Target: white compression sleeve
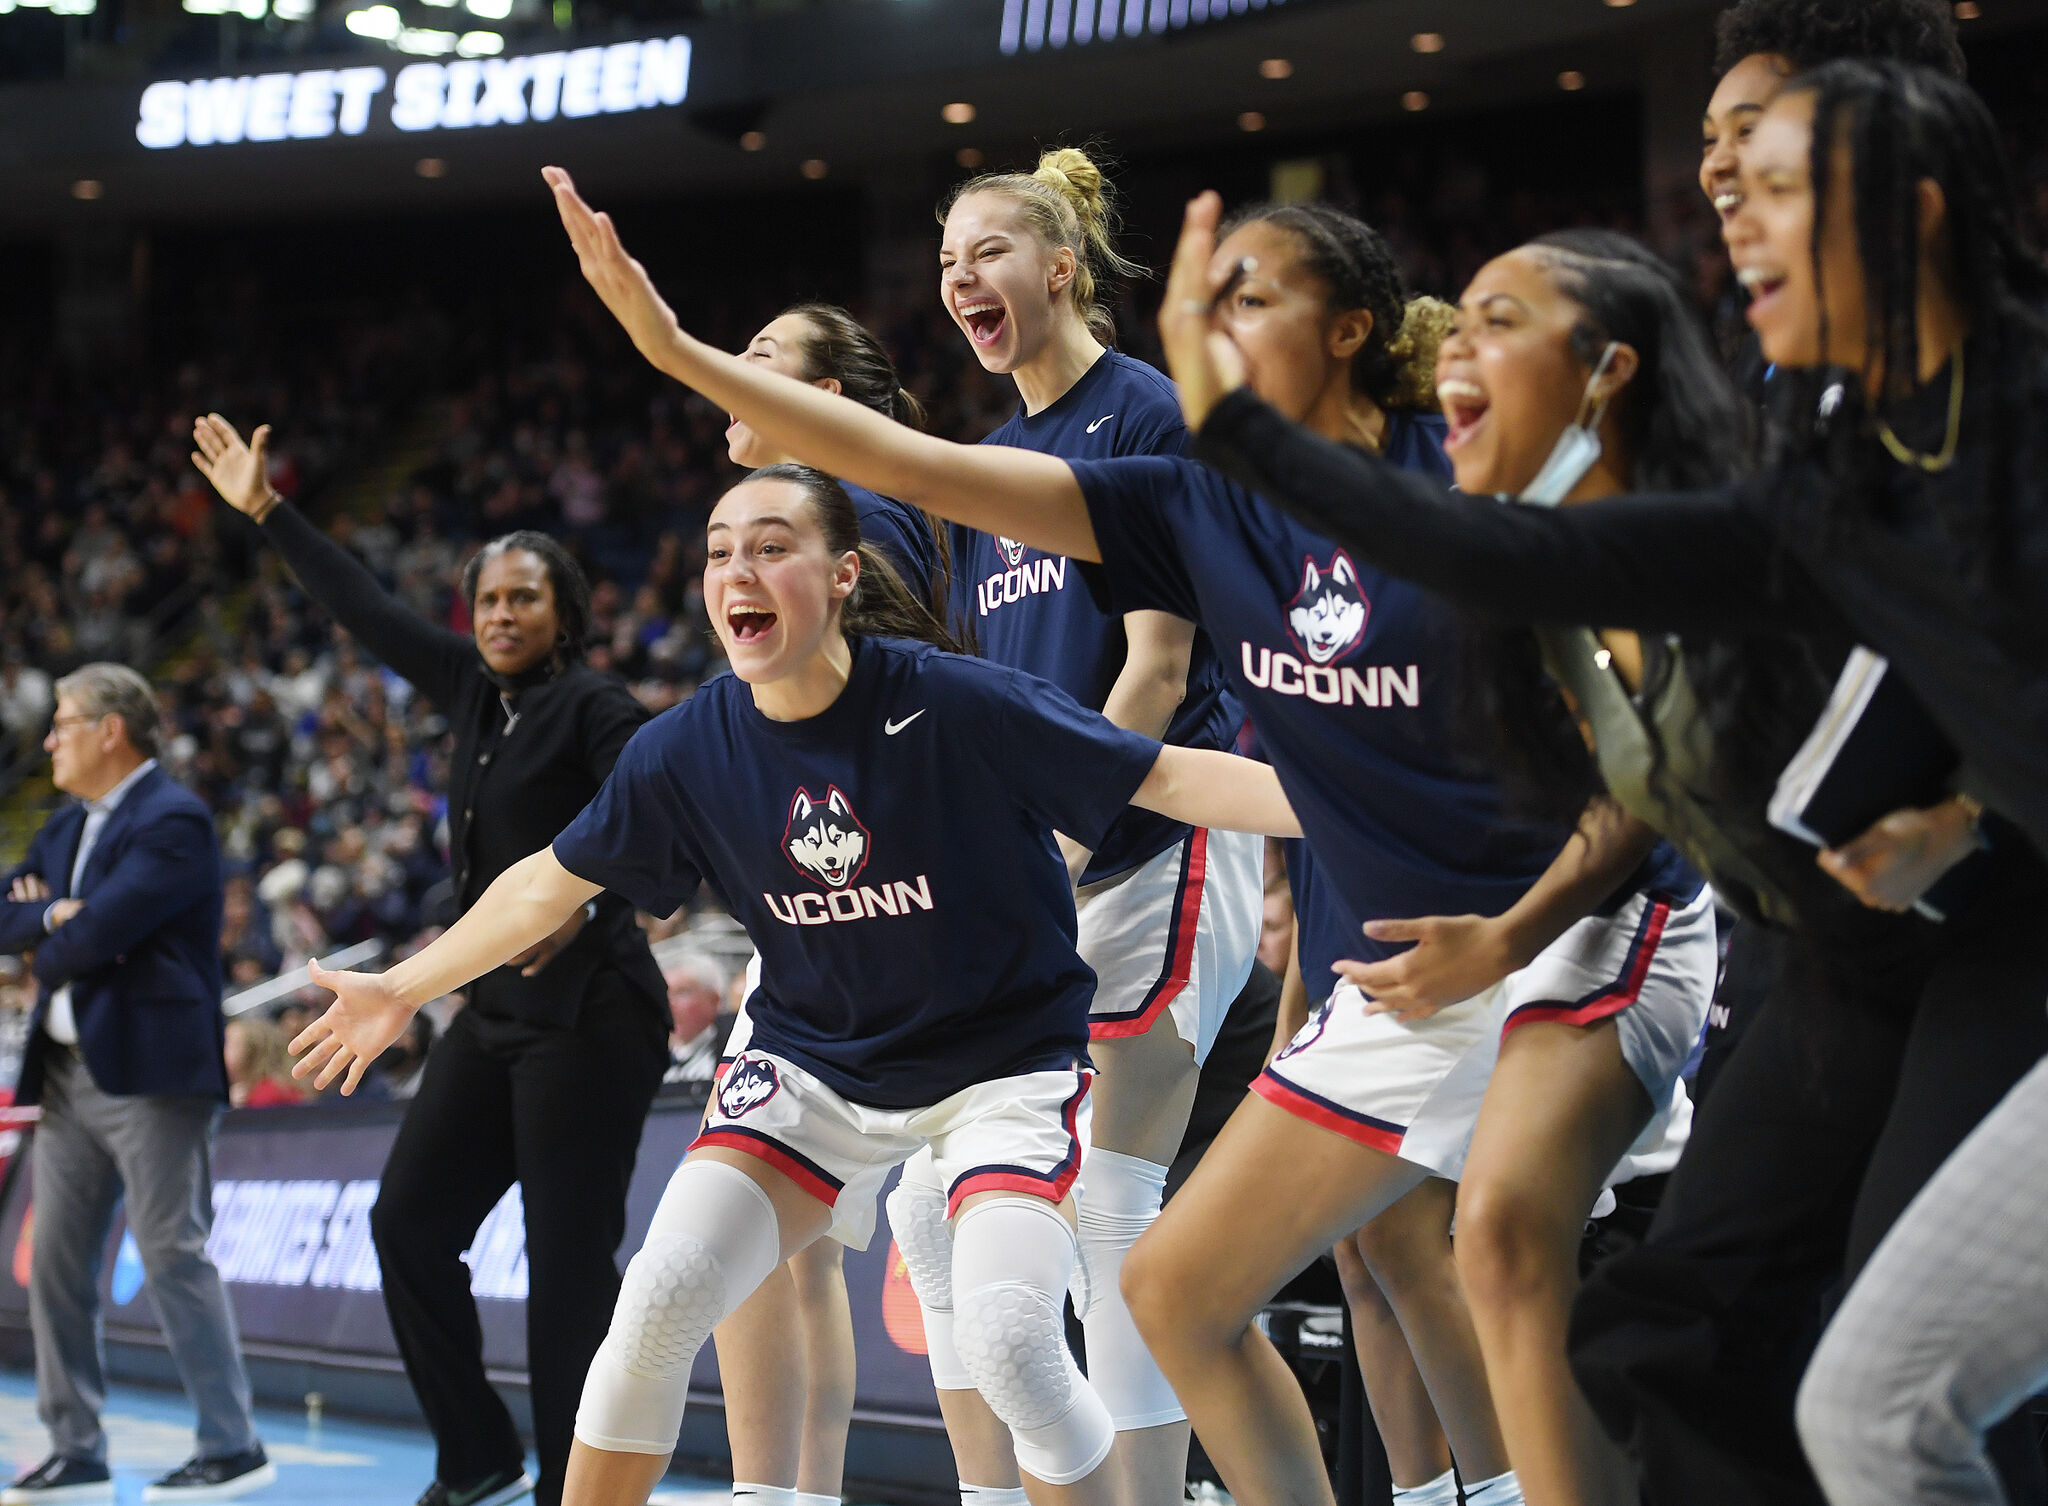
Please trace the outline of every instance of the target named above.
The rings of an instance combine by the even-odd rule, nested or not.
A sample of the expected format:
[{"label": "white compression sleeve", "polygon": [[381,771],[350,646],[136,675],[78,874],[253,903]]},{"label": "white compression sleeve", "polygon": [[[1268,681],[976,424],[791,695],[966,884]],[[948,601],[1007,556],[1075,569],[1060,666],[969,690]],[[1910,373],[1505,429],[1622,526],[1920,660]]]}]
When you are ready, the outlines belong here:
[{"label": "white compression sleeve", "polygon": [[1065,1338],[1063,1305],[1076,1254],[1073,1233],[1053,1205],[1035,1197],[1002,1197],[974,1205],[955,1220],[953,1279],[956,1313],[955,1336],[961,1361],[993,1413],[1009,1427],[1019,1468],[1054,1486],[1074,1483],[1093,1472],[1107,1457],[1116,1436],[1107,1410],[1075,1363]]},{"label": "white compression sleeve", "polygon": [[684,1410],[691,1366],[712,1328],[750,1295],[781,1261],[778,1218],[766,1192],[742,1171],[714,1160],[687,1160],[673,1175],[654,1215],[645,1242],[627,1268],[611,1326],[588,1371],[575,1426],[577,1440],[606,1451],[668,1455],[675,1447]]},{"label": "white compression sleeve", "polygon": [[1089,1378],[1106,1405],[1118,1431],[1137,1430],[1185,1420],[1186,1415],[1164,1375],[1144,1345],[1119,1288],[1121,1268],[1130,1249],[1160,1215],[1167,1166],[1096,1147],[1085,1154],[1077,1196],[1080,1257],[1087,1270],[1088,1304],[1083,1317]]},{"label": "white compression sleeve", "polygon": [[974,1390],[973,1382],[959,1360],[954,1341],[954,1299],[952,1283],[953,1239],[948,1223],[945,1190],[925,1178],[934,1174],[928,1155],[906,1161],[901,1179],[884,1204],[890,1225],[920,1306],[929,1363],[936,1390]]}]

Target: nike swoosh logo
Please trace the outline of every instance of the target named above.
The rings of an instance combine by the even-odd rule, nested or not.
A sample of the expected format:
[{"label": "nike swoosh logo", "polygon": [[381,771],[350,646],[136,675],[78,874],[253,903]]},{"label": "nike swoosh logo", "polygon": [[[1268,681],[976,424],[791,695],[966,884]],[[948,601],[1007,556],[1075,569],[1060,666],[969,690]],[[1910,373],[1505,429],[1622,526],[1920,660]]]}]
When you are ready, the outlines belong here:
[{"label": "nike swoosh logo", "polygon": [[924,714],[924,708],[899,721],[885,721],[885,735],[892,736],[897,734]]},{"label": "nike swoosh logo", "polygon": [[1087,426],[1086,433],[1093,434],[1105,423],[1116,415],[1112,413],[1103,416]]}]

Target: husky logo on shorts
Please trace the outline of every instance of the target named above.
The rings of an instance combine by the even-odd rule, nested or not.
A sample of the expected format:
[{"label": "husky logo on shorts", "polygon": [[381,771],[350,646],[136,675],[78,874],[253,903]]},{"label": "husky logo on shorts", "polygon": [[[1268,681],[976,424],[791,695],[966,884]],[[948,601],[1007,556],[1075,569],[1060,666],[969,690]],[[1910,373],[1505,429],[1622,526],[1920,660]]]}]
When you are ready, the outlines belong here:
[{"label": "husky logo on shorts", "polygon": [[1307,1049],[1324,1033],[1330,1016],[1331,1000],[1325,1000],[1316,1010],[1302,1030],[1274,1057],[1276,1061],[1289,1058]]},{"label": "husky logo on shorts", "polygon": [[1007,564],[1013,567],[1021,563],[1028,546],[1022,542],[1003,536],[997,536],[996,541],[1003,557]]},{"label": "husky logo on shorts", "polygon": [[785,848],[793,863],[808,876],[832,889],[844,889],[864,866],[869,850],[869,834],[842,793],[834,784],[820,801],[800,787],[793,798],[785,838]]},{"label": "husky logo on shorts", "polygon": [[1360,590],[1357,572],[1346,552],[1337,549],[1326,567],[1319,567],[1312,556],[1305,560],[1302,588],[1287,606],[1288,632],[1297,647],[1313,665],[1326,666],[1347,655],[1361,644],[1370,611],[1370,603]]},{"label": "husky logo on shorts", "polygon": [[733,1062],[720,1084],[717,1097],[719,1113],[724,1117],[736,1119],[767,1102],[780,1089],[779,1076],[773,1063],[763,1057],[744,1053]]}]

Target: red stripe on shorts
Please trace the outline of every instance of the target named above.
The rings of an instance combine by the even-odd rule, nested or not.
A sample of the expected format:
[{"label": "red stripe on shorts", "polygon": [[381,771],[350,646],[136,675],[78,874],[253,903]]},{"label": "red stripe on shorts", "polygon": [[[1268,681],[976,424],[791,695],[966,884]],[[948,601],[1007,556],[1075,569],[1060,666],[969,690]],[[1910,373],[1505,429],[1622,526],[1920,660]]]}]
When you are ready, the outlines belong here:
[{"label": "red stripe on shorts", "polygon": [[1081,1162],[1077,1128],[1078,1110],[1089,1089],[1093,1073],[1085,1070],[1076,1073],[1079,1080],[1076,1092],[1062,1106],[1062,1122],[1069,1138],[1069,1152],[1051,1172],[1041,1173],[1022,1166],[994,1165],[970,1170],[955,1181],[948,1195],[948,1218],[957,1216],[962,1202],[975,1193],[989,1191],[1010,1191],[1040,1197],[1056,1204],[1064,1200],[1077,1177]]},{"label": "red stripe on shorts", "polygon": [[1253,1080],[1250,1090],[1288,1113],[1365,1146],[1398,1156],[1405,1134],[1404,1128],[1340,1106],[1287,1082],[1268,1071]]},{"label": "red stripe on shorts", "polygon": [[834,1181],[814,1165],[779,1143],[759,1133],[723,1128],[704,1131],[694,1140],[688,1150],[712,1146],[753,1156],[762,1160],[787,1176],[803,1190],[830,1208],[834,1206],[843,1184]]},{"label": "red stripe on shorts", "polygon": [[1183,860],[1170,928],[1168,954],[1163,971],[1135,1011],[1125,1014],[1108,1014],[1091,1017],[1089,1031],[1091,1039],[1128,1038],[1147,1034],[1161,1013],[1178,997],[1190,980],[1202,900],[1205,888],[1207,828],[1196,828],[1191,832]]},{"label": "red stripe on shorts", "polygon": [[1502,1029],[1503,1036],[1524,1024],[1553,1022],[1582,1027],[1614,1015],[1637,1001],[1669,918],[1670,904],[1661,900],[1650,903],[1639,926],[1619,979],[1575,1001],[1532,1002],[1511,1012]]}]

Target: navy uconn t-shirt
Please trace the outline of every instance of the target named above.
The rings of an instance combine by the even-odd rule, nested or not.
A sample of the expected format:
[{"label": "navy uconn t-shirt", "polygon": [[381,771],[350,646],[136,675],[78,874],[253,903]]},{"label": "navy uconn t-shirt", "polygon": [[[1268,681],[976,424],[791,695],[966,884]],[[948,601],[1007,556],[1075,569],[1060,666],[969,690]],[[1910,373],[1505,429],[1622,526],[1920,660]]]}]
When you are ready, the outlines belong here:
[{"label": "navy uconn t-shirt", "polygon": [[[955,613],[984,657],[1048,680],[1088,708],[1102,708],[1125,662],[1126,646],[1120,615],[1106,612],[1094,600],[1080,565],[1016,542],[952,524]],[[1189,442],[1173,386],[1166,377],[1142,361],[1108,350],[1064,396],[1036,414],[1017,413],[983,441],[1074,459],[1185,453]],[[1227,750],[1241,725],[1243,712],[1229,701],[1220,667],[1206,635],[1197,633],[1184,696],[1164,736],[1168,744]],[[1125,872],[1184,838],[1189,828],[1148,811],[1131,810],[1118,820],[1095,849],[1083,883]]]},{"label": "navy uconn t-shirt", "polygon": [[1161,746],[1081,707],[1056,688],[1016,671],[899,639],[854,639],[850,682],[826,712],[796,723],[761,715],[745,682],[725,673],[635,733],[597,797],[553,843],[562,866],[660,916],[672,913],[710,880],[761,951],[763,984],[750,1000],[754,1046],[790,1059],[854,1102],[896,1110],[930,1105],[974,1083],[1082,1059],[1095,975],[1077,954],[1073,894],[1052,831],[1097,840],[1151,770]]},{"label": "navy uconn t-shirt", "polygon": [[[1302,910],[1301,964],[1311,995],[1329,991],[1329,969],[1339,957],[1377,958],[1405,948],[1366,940],[1359,928],[1366,919],[1503,912],[1520,897],[1560,850],[1567,834],[1558,826],[1509,818],[1487,773],[1454,753],[1452,700],[1458,653],[1450,606],[1428,592],[1370,568],[1210,469],[1191,460],[1161,457],[1074,463],[1104,559],[1102,578],[1117,610],[1156,608],[1201,621],[1213,637],[1231,682],[1302,821],[1315,872],[1313,901]],[[1384,454],[1395,463],[1447,477],[1439,419],[1391,413]]]},{"label": "navy uconn t-shirt", "polygon": [[839,482],[855,506],[861,539],[878,547],[920,599],[929,600],[938,565],[937,543],[923,515],[904,503],[843,480]]}]

